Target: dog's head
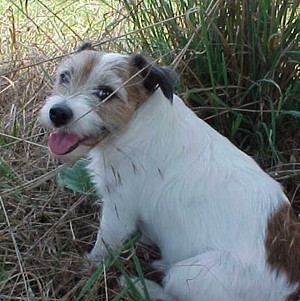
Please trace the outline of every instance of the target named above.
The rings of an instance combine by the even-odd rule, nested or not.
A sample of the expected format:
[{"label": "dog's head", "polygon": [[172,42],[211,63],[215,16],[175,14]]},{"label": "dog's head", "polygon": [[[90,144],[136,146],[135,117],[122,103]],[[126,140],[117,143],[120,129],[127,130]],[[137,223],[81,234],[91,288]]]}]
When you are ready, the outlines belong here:
[{"label": "dog's head", "polygon": [[125,129],[134,112],[140,107],[159,86],[165,97],[172,103],[173,93],[173,78],[171,70],[157,66],[140,55],[126,55],[111,53],[105,53],[92,50],[89,44],[84,44],[81,49],[67,58],[59,65],[52,95],[47,98],[46,103],[42,109],[40,120],[46,126],[54,129],[48,140],[51,152],[57,156],[62,156],[68,159],[75,159],[83,156],[98,143],[102,143],[119,134]]}]

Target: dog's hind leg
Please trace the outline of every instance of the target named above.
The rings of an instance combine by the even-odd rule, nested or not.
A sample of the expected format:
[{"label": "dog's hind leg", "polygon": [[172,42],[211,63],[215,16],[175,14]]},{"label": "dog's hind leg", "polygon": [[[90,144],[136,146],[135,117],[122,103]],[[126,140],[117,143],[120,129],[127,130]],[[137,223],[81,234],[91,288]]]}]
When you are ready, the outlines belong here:
[{"label": "dog's hind leg", "polygon": [[244,264],[230,253],[225,251],[213,250],[183,261],[179,262],[171,267],[164,278],[164,300],[193,301],[251,301],[256,300],[273,301],[284,300],[289,293],[288,289],[284,291],[277,289],[284,287],[284,283],[278,283],[285,280],[277,278],[275,273],[273,278],[264,267],[259,268],[259,265],[254,264],[252,265]]},{"label": "dog's hind leg", "polygon": [[[228,279],[234,277],[232,274],[236,268],[229,266],[229,260],[230,254],[219,251],[211,251],[195,257],[179,262],[166,271],[166,276],[164,277],[163,286],[161,286],[154,282],[147,280],[145,282],[151,300],[178,301],[245,301],[242,299],[235,299],[228,287]],[[142,295],[144,291],[141,282],[136,279],[138,278],[131,278],[136,283],[136,287]],[[157,266],[156,262],[153,266]]]},{"label": "dog's hind leg", "polygon": [[229,277],[234,281],[234,277],[233,273],[236,273],[238,268],[237,264],[233,264],[233,260],[230,254],[220,251],[210,251],[189,259],[177,263],[170,268],[164,279],[164,291],[170,300],[203,301],[238,301],[233,294],[228,283]]}]

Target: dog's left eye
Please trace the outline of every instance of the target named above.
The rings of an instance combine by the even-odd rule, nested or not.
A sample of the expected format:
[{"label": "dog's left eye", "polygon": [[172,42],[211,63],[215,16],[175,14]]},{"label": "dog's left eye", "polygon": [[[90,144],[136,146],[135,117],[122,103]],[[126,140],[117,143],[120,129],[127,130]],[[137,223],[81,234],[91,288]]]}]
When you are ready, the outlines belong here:
[{"label": "dog's left eye", "polygon": [[70,73],[67,71],[64,72],[59,75],[59,83],[64,85],[65,84],[69,84],[70,80]]},{"label": "dog's left eye", "polygon": [[97,91],[96,90],[95,94],[100,100],[104,100],[110,96],[113,92],[113,90],[111,88],[107,87],[103,86],[105,87],[99,87]]}]

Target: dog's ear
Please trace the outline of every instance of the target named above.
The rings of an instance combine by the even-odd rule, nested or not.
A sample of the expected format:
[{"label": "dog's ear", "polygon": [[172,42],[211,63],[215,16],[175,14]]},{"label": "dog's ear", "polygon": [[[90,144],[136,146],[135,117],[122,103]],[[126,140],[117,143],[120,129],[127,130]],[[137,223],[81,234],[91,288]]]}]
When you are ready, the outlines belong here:
[{"label": "dog's ear", "polygon": [[93,50],[93,47],[91,42],[87,41],[85,42],[84,42],[78,47],[76,51],[79,52],[85,50]]},{"label": "dog's ear", "polygon": [[177,78],[175,73],[173,70],[163,67],[161,67],[153,63],[140,54],[137,54],[132,57],[134,66],[140,71],[140,73],[144,80],[143,83],[145,88],[150,91],[154,91],[158,85],[167,99],[172,103],[173,99],[174,87],[175,82]]}]

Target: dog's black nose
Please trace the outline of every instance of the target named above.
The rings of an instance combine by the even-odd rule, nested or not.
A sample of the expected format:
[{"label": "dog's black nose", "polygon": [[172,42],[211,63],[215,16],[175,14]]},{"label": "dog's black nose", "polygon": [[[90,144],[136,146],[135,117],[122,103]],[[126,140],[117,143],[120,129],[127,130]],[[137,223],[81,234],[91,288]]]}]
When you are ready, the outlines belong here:
[{"label": "dog's black nose", "polygon": [[68,106],[61,104],[57,105],[55,105],[50,109],[49,114],[50,119],[55,126],[58,127],[66,125],[71,119],[73,115],[72,111]]}]

